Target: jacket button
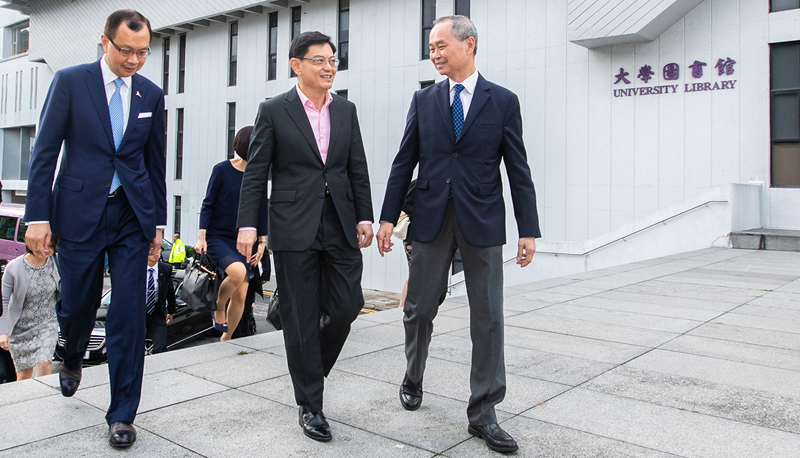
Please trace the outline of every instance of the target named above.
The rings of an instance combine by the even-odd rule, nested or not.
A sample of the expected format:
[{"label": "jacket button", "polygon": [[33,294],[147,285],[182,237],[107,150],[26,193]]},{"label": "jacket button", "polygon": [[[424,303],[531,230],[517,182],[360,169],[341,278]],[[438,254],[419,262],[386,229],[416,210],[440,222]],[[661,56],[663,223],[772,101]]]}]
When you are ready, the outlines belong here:
[{"label": "jacket button", "polygon": [[119,159],[116,155],[114,158],[115,163],[116,162],[120,160]]},{"label": "jacket button", "polygon": [[319,193],[319,197],[322,198],[324,198],[324,193],[320,192],[322,193]]},{"label": "jacket button", "polygon": [[110,188],[111,186],[111,184],[106,184],[105,186],[106,188]]},{"label": "jacket button", "polygon": [[453,153],[453,157],[456,158],[458,157],[458,153]]},{"label": "jacket button", "polygon": [[451,179],[449,178],[447,178],[446,181],[446,183],[449,183],[447,184],[451,183]]}]

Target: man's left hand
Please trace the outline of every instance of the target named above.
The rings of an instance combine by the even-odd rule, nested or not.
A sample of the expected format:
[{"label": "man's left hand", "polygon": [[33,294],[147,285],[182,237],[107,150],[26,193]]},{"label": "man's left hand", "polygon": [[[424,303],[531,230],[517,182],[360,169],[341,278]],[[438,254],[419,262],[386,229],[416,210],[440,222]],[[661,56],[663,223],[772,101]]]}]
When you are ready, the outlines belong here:
[{"label": "man's left hand", "polygon": [[519,239],[518,246],[518,251],[516,259],[516,263],[523,268],[529,265],[535,252],[535,237],[524,237]]},{"label": "man's left hand", "polygon": [[173,316],[172,314],[168,314],[166,317],[166,324],[170,324],[173,318]]},{"label": "man's left hand", "polygon": [[162,229],[157,228],[156,231],[155,238],[151,241],[150,246],[149,255],[159,254],[161,250],[162,245],[163,233]]},{"label": "man's left hand", "polygon": [[365,248],[370,246],[373,238],[373,230],[371,224],[360,224],[357,226],[358,242],[358,248],[360,249]]}]

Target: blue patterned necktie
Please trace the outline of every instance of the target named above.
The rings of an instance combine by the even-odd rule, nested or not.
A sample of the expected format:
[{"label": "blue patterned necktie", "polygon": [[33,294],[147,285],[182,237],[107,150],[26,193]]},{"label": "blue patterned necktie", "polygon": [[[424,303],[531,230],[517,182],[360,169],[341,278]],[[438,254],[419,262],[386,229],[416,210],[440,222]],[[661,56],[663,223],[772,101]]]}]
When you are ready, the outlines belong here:
[{"label": "blue patterned necktie", "polygon": [[452,116],[455,138],[457,141],[459,137],[464,123],[464,115],[462,102],[460,98],[460,94],[465,87],[461,84],[456,84],[454,87],[454,98],[451,107]]},{"label": "blue patterned necktie", "polygon": [[155,288],[155,279],[154,281],[155,273],[154,268],[148,268],[147,298],[146,306],[146,310],[148,315],[152,315],[155,309],[157,301],[157,296]]},{"label": "blue patterned necktie", "polygon": [[[123,83],[122,78],[118,78],[113,81],[116,87],[109,102],[109,112],[115,149],[116,151],[119,147],[123,137],[124,116],[122,102],[120,92],[120,88]],[[115,170],[112,180],[109,194],[115,192],[120,185],[120,181]]]}]

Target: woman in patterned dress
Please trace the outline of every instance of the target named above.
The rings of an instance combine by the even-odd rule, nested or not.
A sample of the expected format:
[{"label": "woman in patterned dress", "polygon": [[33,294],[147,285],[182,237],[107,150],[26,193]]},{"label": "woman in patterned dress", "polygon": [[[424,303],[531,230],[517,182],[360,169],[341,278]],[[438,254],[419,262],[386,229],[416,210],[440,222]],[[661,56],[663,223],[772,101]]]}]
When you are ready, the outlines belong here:
[{"label": "woman in patterned dress", "polygon": [[0,347],[9,350],[13,359],[18,380],[28,379],[34,376],[41,376],[50,374],[51,359],[57,343],[58,328],[55,304],[59,297],[60,278],[53,258],[57,237],[53,236],[44,257],[34,253],[26,246],[26,254],[13,260],[7,265],[2,281],[2,315],[0,315]]}]

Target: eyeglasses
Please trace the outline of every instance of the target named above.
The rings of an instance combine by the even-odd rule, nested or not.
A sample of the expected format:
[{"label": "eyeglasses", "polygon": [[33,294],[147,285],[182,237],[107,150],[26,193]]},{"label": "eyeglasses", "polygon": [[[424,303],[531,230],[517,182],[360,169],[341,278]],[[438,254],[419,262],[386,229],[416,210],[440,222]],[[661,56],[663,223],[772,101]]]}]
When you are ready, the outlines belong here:
[{"label": "eyeglasses", "polygon": [[149,47],[145,50],[135,51],[128,49],[123,49],[116,45],[110,37],[107,37],[109,41],[123,57],[128,58],[135,54],[139,58],[143,59],[147,57],[152,53]]},{"label": "eyeglasses", "polygon": [[323,67],[327,62],[331,67],[336,68],[340,62],[339,59],[333,58],[327,60],[321,57],[307,58],[301,56],[300,60],[305,60],[313,62],[314,66]]}]

